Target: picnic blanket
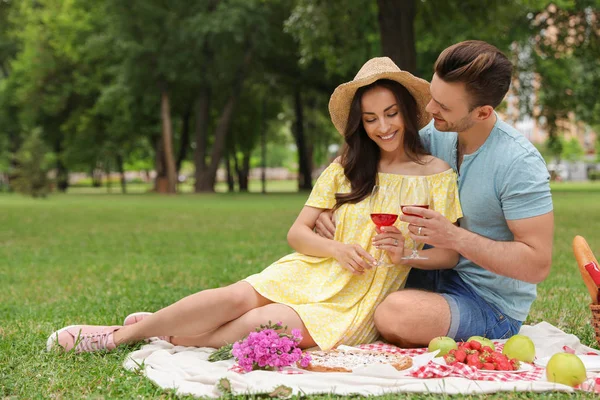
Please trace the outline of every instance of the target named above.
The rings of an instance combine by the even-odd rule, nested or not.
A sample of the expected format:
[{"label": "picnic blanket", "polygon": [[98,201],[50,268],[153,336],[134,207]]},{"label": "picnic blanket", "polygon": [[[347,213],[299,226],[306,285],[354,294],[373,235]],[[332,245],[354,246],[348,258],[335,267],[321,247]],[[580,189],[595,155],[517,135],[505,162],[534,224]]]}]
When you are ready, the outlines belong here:
[{"label": "picnic blanket", "polygon": [[[506,391],[530,391],[534,392],[555,391],[571,392],[575,390],[600,391],[600,372],[588,372],[588,380],[577,389],[546,381],[544,367],[530,365],[519,373],[488,371],[479,371],[465,365],[451,367],[434,362],[431,354],[424,349],[403,349],[380,342],[358,346],[363,349],[396,352],[413,356],[414,366],[407,371],[397,371],[391,366],[382,365],[365,367],[350,373],[317,373],[294,368],[288,368],[278,372],[266,371],[254,371],[245,373],[231,360],[212,363],[206,360],[215,349],[176,346],[164,341],[156,340],[129,354],[124,363],[125,369],[140,370],[159,387],[166,389],[175,389],[178,394],[212,397],[222,396],[226,390],[236,395],[274,393],[307,395],[325,393],[340,395],[380,395],[394,393],[476,394]],[[520,333],[532,338],[536,348],[536,359],[542,359],[559,352],[567,352],[600,356],[600,352],[583,345],[576,336],[567,333],[545,322],[535,325],[522,327]],[[499,348],[506,341],[494,341]]]}]

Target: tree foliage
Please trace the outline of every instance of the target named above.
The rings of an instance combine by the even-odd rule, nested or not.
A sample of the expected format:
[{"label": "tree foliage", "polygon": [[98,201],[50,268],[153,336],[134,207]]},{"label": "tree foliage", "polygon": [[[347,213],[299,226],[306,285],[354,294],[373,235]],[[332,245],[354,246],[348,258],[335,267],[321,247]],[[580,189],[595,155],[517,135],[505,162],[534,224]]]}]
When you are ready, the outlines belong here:
[{"label": "tree foliage", "polygon": [[14,177],[12,181],[12,187],[16,192],[36,197],[46,197],[50,189],[50,182],[48,178],[48,173],[53,160],[53,156],[42,139],[39,131],[33,131],[27,138],[15,156],[16,166],[12,173]]},{"label": "tree foliage", "polygon": [[[328,162],[332,146],[342,142],[329,120],[327,105],[332,91],[341,82],[349,81],[369,57],[388,55],[404,68],[430,80],[438,53],[450,44],[470,38],[489,41],[511,56],[517,67],[515,87],[522,101],[520,108],[542,122],[552,137],[561,135],[560,122],[565,119],[600,127],[600,60],[598,0],[561,0],[550,5],[542,0],[387,1],[355,0],[340,3],[317,0],[211,0],[192,2],[181,0],[100,0],[0,0],[0,169],[15,168],[14,155],[34,130],[53,153],[57,187],[66,191],[69,171],[122,172],[129,168],[153,169],[174,190],[174,177],[186,162],[192,165],[195,191],[214,191],[217,170],[227,160],[238,188],[245,191],[250,166],[286,162],[286,147],[295,144],[299,188],[310,189],[314,169]],[[261,159],[264,140],[267,156]]]}]

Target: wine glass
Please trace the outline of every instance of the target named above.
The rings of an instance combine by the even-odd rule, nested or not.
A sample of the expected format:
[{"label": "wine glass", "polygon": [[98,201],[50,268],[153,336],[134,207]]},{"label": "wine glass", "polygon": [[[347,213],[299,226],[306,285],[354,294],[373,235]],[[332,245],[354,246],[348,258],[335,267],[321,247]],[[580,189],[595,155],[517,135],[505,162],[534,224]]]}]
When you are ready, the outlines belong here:
[{"label": "wine glass", "polygon": [[[398,218],[399,209],[396,196],[391,188],[376,184],[373,188],[369,199],[370,209],[370,217],[374,224],[380,229],[384,226],[390,226],[394,224]],[[385,251],[382,250],[376,265],[378,266],[382,265],[385,254]]]},{"label": "wine glass", "polygon": [[[421,218],[421,216],[404,212],[404,207],[418,207],[428,209],[430,202],[430,195],[428,182],[426,177],[412,177],[410,178],[404,177],[401,185],[400,194],[400,207],[404,215],[412,216]],[[401,257],[402,260],[421,259],[427,259],[427,257],[421,256],[418,251],[416,241],[412,240],[413,244],[412,253],[408,256]]]}]

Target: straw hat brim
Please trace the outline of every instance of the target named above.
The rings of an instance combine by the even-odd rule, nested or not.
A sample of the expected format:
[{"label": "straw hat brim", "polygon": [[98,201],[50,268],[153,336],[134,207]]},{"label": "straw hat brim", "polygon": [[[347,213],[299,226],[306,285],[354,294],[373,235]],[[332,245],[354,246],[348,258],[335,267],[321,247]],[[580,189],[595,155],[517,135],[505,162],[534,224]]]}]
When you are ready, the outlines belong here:
[{"label": "straw hat brim", "polygon": [[420,129],[427,125],[431,120],[431,116],[425,109],[431,98],[429,90],[429,82],[423,79],[416,77],[408,72],[404,71],[392,71],[375,74],[364,78],[354,80],[340,85],[336,88],[330,99],[329,106],[329,110],[332,122],[340,134],[344,135],[350,110],[351,104],[357,90],[374,82],[381,79],[387,79],[395,81],[404,86],[414,98],[416,102],[418,114],[417,118],[418,128]]}]

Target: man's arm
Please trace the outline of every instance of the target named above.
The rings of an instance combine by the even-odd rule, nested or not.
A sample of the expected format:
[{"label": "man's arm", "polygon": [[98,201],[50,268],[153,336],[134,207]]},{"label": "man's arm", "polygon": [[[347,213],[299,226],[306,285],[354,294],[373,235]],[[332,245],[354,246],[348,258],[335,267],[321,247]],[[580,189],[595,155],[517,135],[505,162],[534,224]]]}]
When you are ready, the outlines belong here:
[{"label": "man's arm", "polygon": [[[409,228],[412,237],[419,242],[424,242],[436,247],[452,249],[456,251],[479,266],[497,274],[531,283],[538,283],[544,280],[550,272],[551,263],[554,222],[553,212],[534,217],[507,221],[508,226],[514,237],[514,241],[495,241],[453,225],[436,211],[410,207],[406,212],[421,215],[424,219],[402,215],[401,219],[411,224]],[[421,235],[417,235],[421,226]]]},{"label": "man's arm", "polygon": [[507,221],[508,226],[514,236],[514,240],[509,242],[495,241],[481,236],[460,228],[460,232],[455,239],[454,249],[471,261],[494,273],[527,282],[536,284],[542,281],[548,276],[551,267],[554,223],[553,211],[543,215],[524,219]]}]

